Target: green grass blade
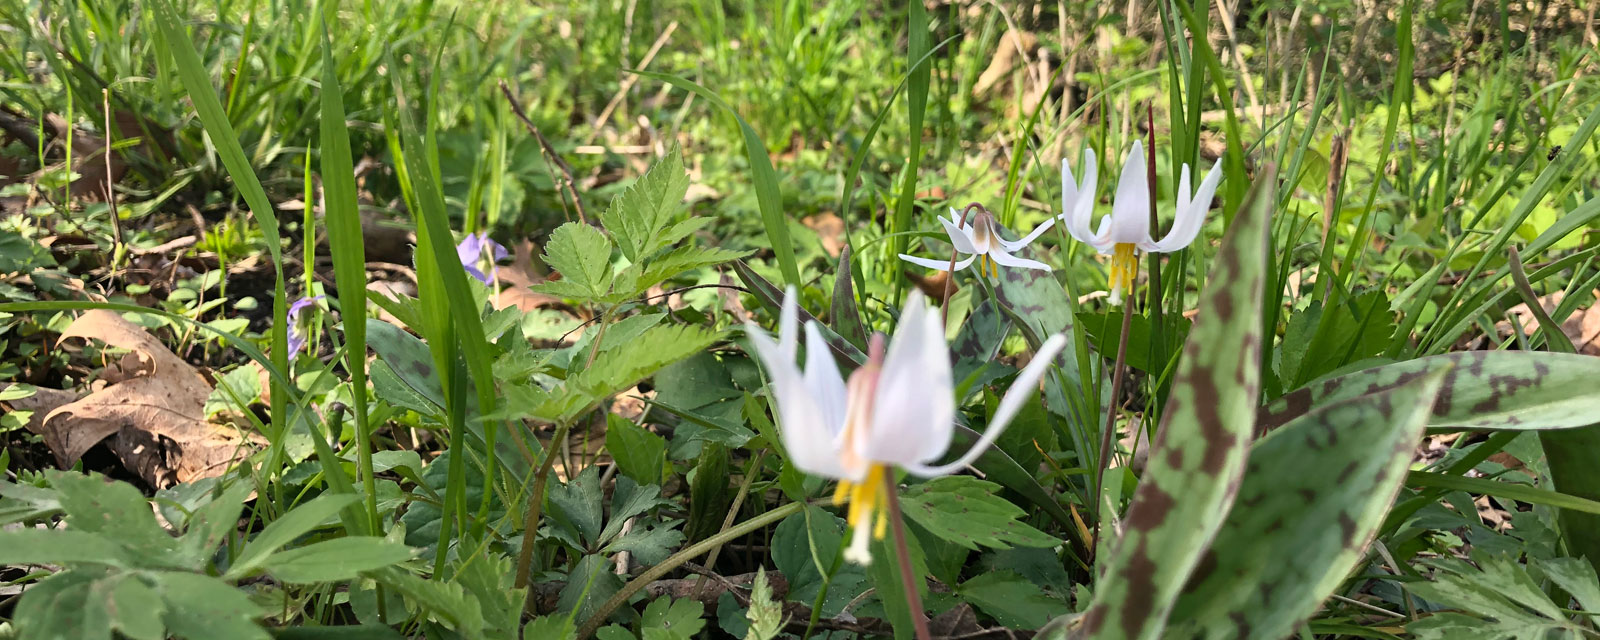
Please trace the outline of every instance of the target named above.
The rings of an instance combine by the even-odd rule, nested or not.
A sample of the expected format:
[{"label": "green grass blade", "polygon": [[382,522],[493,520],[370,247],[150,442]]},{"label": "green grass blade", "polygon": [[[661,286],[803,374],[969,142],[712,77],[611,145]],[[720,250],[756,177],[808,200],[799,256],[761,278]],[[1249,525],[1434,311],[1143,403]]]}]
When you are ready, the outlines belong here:
[{"label": "green grass blade", "polygon": [[741,115],[712,91],[692,81],[668,74],[634,69],[632,73],[662,81],[700,96],[734,117],[740,129],[752,173],[751,178],[763,220],[763,224],[786,285],[800,287],[802,283],[789,234],[777,177],[766,148],[760,137]]},{"label": "green grass blade", "polygon": [[359,476],[363,487],[370,535],[381,535],[383,531],[378,515],[375,478],[373,473],[366,387],[366,302],[365,243],[360,222],[354,173],[343,102],[343,91],[337,76],[325,21],[321,36],[322,80],[320,88],[321,115],[320,122],[324,214],[338,289],[338,296],[345,341],[345,364],[351,382]]},{"label": "green grass blade", "polygon": [[[921,157],[921,145],[923,134],[923,125],[931,74],[931,68],[922,66],[910,71],[907,89],[907,102],[909,123],[908,134],[909,151],[906,163],[903,167],[899,197],[896,201],[894,216],[889,229],[890,234],[908,231],[912,225],[911,218],[915,201],[915,193]],[[921,2],[909,2],[908,6],[908,60],[915,61],[924,56],[929,48],[928,21],[925,8]],[[891,240],[888,254],[889,258],[905,252],[909,238],[904,235],[894,235]],[[896,298],[906,281],[902,271],[895,268]]]},{"label": "green grass blade", "polygon": [[[270,390],[272,440],[277,443],[287,433],[288,389],[279,379],[286,380],[288,371],[287,334],[287,307],[281,250],[279,245],[280,229],[274,210],[243,151],[192,42],[179,26],[169,4],[163,0],[152,3],[162,45],[174,61],[174,68],[215,148],[239,192],[262,228],[274,270],[274,293],[271,365],[281,375],[273,377]],[[312,440],[330,486],[335,492],[349,492],[353,489],[336,456],[327,443],[325,435],[315,434]],[[348,532],[359,533],[364,529],[348,510],[342,516]],[[275,473],[281,462],[275,455],[265,463],[269,473]],[[281,453],[282,447],[272,447],[269,451]]]}]

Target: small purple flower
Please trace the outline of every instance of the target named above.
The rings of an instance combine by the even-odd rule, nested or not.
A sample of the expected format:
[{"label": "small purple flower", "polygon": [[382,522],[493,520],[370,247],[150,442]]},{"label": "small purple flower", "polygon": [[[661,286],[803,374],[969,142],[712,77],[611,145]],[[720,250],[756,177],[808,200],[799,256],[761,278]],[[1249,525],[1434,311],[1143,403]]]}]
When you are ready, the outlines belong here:
[{"label": "small purple flower", "polygon": [[289,354],[291,358],[306,346],[308,338],[305,331],[301,330],[301,314],[305,309],[316,305],[324,296],[319,295],[300,299],[292,304],[287,313],[287,319],[289,324],[288,333],[288,344]]},{"label": "small purple flower", "polygon": [[495,263],[510,256],[506,248],[488,237],[487,231],[468,235],[457,245],[458,258],[468,274],[486,285],[491,284],[495,268]]}]

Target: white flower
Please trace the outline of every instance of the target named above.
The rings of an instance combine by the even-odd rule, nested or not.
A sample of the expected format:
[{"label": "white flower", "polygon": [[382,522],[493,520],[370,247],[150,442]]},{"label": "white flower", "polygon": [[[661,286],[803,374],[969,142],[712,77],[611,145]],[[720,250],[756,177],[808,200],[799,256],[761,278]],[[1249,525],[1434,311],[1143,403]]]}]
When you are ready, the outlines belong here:
[{"label": "white flower", "polygon": [[[952,207],[950,220],[937,217],[958,253],[972,256],[954,263],[954,270],[959,271],[969,266],[975,259],[979,259],[980,273],[991,273],[998,276],[998,265],[1050,271],[1050,267],[1042,262],[1016,257],[1010,254],[1025,248],[1055,223],[1055,216],[1047,220],[1022,239],[1015,241],[1004,240],[998,232],[999,226],[991,214],[981,210],[973,216],[972,222],[963,224],[960,213]],[[899,253],[899,258],[915,264],[940,271],[952,270],[950,261],[921,258]]]},{"label": "white flower", "polygon": [[1110,214],[1102,219],[1097,230],[1091,233],[1090,227],[1096,166],[1092,151],[1086,152],[1086,178],[1083,191],[1075,184],[1067,160],[1062,163],[1063,191],[1063,213],[1069,233],[1080,241],[1092,246],[1102,254],[1112,254],[1109,303],[1120,304],[1123,290],[1131,289],[1137,270],[1137,251],[1170,253],[1188,246],[1198,235],[1222,175],[1220,162],[1213,166],[1195,192],[1190,191],[1190,168],[1186,163],[1182,167],[1178,186],[1176,215],[1171,230],[1158,242],[1149,236],[1150,196],[1146,161],[1142,143],[1135,140],[1125,160]]},{"label": "white flower", "polygon": [[862,565],[870,563],[869,540],[884,535],[886,476],[894,465],[922,478],[947,475],[967,467],[991,445],[1017,413],[1049,365],[1066,344],[1064,335],[1051,336],[1039,349],[1001,401],[986,432],[972,448],[952,463],[934,466],[929,464],[945,455],[953,437],[956,407],[949,354],[938,309],[926,307],[921,294],[914,291],[901,317],[901,324],[885,350],[883,334],[873,335],[868,361],[844,381],[816,324],[806,323],[806,362],[803,370],[796,365],[798,305],[793,288],[787,292],[780,315],[778,342],[754,324],[746,324],[752,346],[769,373],[783,442],[792,462],[804,472],[840,480],[834,503],[850,502],[847,520],[855,532],[845,558]]}]

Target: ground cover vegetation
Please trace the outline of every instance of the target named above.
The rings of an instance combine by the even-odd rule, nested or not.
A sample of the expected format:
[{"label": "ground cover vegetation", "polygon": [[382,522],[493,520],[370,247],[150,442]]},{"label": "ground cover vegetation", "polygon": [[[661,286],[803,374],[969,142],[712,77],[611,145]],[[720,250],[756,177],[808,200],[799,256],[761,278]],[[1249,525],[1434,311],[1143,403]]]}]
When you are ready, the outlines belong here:
[{"label": "ground cover vegetation", "polygon": [[1600,636],[1600,267],[1600,101],[1594,0],[948,2],[596,0],[552,3],[286,0],[0,1],[0,638],[643,638],[1580,638]]}]

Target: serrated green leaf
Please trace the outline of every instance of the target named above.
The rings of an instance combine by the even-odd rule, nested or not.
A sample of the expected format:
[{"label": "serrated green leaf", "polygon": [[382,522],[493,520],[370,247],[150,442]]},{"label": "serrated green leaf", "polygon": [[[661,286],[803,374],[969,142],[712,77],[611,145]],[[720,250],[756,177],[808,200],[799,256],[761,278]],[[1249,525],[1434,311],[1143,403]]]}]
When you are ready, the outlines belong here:
[{"label": "serrated green leaf", "polygon": [[1600,579],[1593,565],[1578,558],[1555,558],[1547,560],[1540,560],[1533,562],[1542,572],[1577,601],[1584,611],[1591,613],[1600,612]]},{"label": "serrated green leaf", "polygon": [[658,484],[663,481],[666,447],[666,439],[614,413],[607,413],[606,447],[616,462],[622,475],[642,484]]},{"label": "serrated green leaf", "polygon": [[1074,636],[1111,640],[1159,638],[1179,593],[1222,523],[1241,481],[1258,400],[1264,284],[1276,177],[1270,168],[1259,175],[1250,199],[1232,222],[1198,304],[1198,318],[1189,335],[1146,467],[1123,521],[1124,530],[1100,565],[1094,598]]},{"label": "serrated green leaf", "polygon": [[786,621],[781,605],[774,598],[764,568],[758,568],[757,575],[753,581],[749,598],[749,607],[746,613],[746,618],[750,624],[744,640],[773,640],[782,631]]},{"label": "serrated green leaf", "polygon": [[396,567],[386,567],[366,574],[381,584],[396,590],[409,601],[427,613],[431,618],[442,622],[470,640],[484,639],[484,622],[480,602],[457,583],[423,579]]},{"label": "serrated green leaf", "polygon": [[622,579],[612,571],[613,567],[609,559],[600,554],[583,556],[568,575],[567,581],[560,594],[557,609],[565,614],[570,613],[572,618],[579,620],[588,620],[592,618],[601,604],[618,592],[623,586]]},{"label": "serrated green leaf", "polygon": [[111,640],[112,620],[103,595],[96,593],[96,587],[106,581],[92,572],[66,571],[48,577],[30,586],[23,594],[14,613],[14,620],[19,638],[35,638],[41,640]]},{"label": "serrated green leaf", "polygon": [[192,569],[202,569],[220,545],[236,532],[244,500],[254,488],[250,483],[236,482],[192,513],[185,524],[185,532],[179,539],[185,564]]},{"label": "serrated green leaf", "polygon": [[71,565],[83,563],[120,567],[135,566],[122,546],[113,539],[84,531],[43,529],[31,527],[0,531],[0,565],[39,564]]},{"label": "serrated green leaf", "polygon": [[605,528],[597,538],[600,543],[608,541],[618,533],[627,519],[643,514],[656,507],[671,504],[659,498],[660,487],[653,484],[641,486],[630,478],[618,477],[614,485],[611,512]]},{"label": "serrated green leaf", "polygon": [[570,618],[566,616],[553,615],[534,619],[525,626],[522,633],[522,640],[573,640],[577,632]]},{"label": "serrated green leaf", "polygon": [[668,632],[667,636],[680,640],[690,640],[706,625],[702,617],[705,605],[697,601],[685,598],[675,599],[664,596],[654,600],[646,607],[641,620],[641,630],[648,631],[654,629]]},{"label": "serrated green leaf", "polygon": [[1236,503],[1201,564],[1207,568],[1188,584],[1173,610],[1170,633],[1179,638],[1237,638],[1246,628],[1252,637],[1284,638],[1313,613],[1363,558],[1364,550],[1381,525],[1401,484],[1443,374],[1438,372],[1396,388],[1339,403],[1309,414],[1263,438],[1252,449]]},{"label": "serrated green leaf", "polygon": [[74,472],[52,471],[46,474],[57,492],[70,526],[75,532],[105,535],[128,552],[128,557],[137,559],[142,566],[155,567],[187,568],[177,552],[177,541],[157,523],[148,501],[140,491],[128,483],[109,480],[98,474],[88,475]]},{"label": "serrated green leaf", "polygon": [[665,280],[689,271],[742,258],[749,255],[749,251],[735,251],[719,248],[681,247],[663,255],[628,267],[616,277],[615,290],[608,300],[619,301],[630,299],[644,293],[651,287]]},{"label": "serrated green leaf", "polygon": [[663,246],[660,236],[663,229],[681,208],[690,181],[683,168],[680,150],[676,147],[634,183],[613,199],[609,206],[601,215],[601,223],[611,233],[623,255],[633,262],[637,262]]},{"label": "serrated green leaf", "polygon": [[205,638],[237,638],[242,640],[267,639],[271,637],[256,621],[263,613],[245,593],[214,577],[184,572],[163,572],[154,575],[154,590],[159,593],[166,606],[163,618],[169,632],[178,636],[192,639]]},{"label": "serrated green leaf", "polygon": [[947,476],[909,487],[902,496],[902,509],[906,517],[941,539],[971,550],[984,546],[1003,549],[1014,546],[1035,547],[1054,547],[1061,541],[1018,520],[1027,514],[1023,509],[996,495],[1000,486],[969,476]]},{"label": "serrated green leaf", "polygon": [[601,552],[610,555],[626,551],[632,554],[634,562],[641,566],[653,566],[667,559],[673,551],[681,546],[685,539],[683,533],[670,525],[662,523],[638,524],[634,529],[610,542]]},{"label": "serrated green leaf", "polygon": [[[557,228],[546,243],[543,258],[546,264],[560,273],[562,277],[560,281],[583,292],[582,297],[599,298],[609,293],[612,276],[611,265],[611,243],[601,231],[589,225],[577,222],[568,222]],[[540,292],[551,293],[543,284],[533,289]]]},{"label": "serrated green leaf", "polygon": [[122,635],[133,640],[165,640],[166,628],[162,619],[166,612],[166,606],[154,589],[135,576],[126,575],[109,581],[115,583],[106,593],[106,609],[112,617],[111,626]]},{"label": "serrated green leaf", "polygon": [[729,478],[730,455],[726,447],[712,443],[706,443],[694,471],[690,486],[690,508],[688,518],[684,526],[685,532],[690,541],[698,541],[716,533],[721,527],[732,499]]},{"label": "serrated green leaf", "polygon": [[407,546],[376,537],[341,537],[279,552],[268,557],[261,566],[270,574],[285,583],[298,584],[341,581],[356,577],[359,573],[378,569],[409,560],[415,555],[415,550]]},{"label": "serrated green leaf", "polygon": [[246,545],[223,577],[229,580],[235,580],[248,575],[260,567],[266,558],[282,547],[322,524],[346,507],[358,500],[358,496],[345,494],[324,494],[289,511],[269,524]]},{"label": "serrated green leaf", "polygon": [[1036,585],[1016,574],[1008,571],[994,571],[981,574],[961,584],[957,591],[963,600],[969,602],[1007,628],[1033,630],[1043,626],[1056,616],[1068,613],[1070,609],[1065,602],[1047,595]]},{"label": "serrated green leaf", "polygon": [[572,530],[585,545],[598,545],[602,525],[603,505],[598,466],[588,466],[570,481],[550,488],[548,500],[551,506],[550,515],[557,523]]},{"label": "serrated green leaf", "polygon": [[[1488,567],[1488,571],[1481,571],[1460,560],[1450,559],[1429,563],[1439,570],[1432,581],[1406,583],[1406,588],[1413,594],[1431,602],[1484,618],[1476,621],[1481,637],[1501,639],[1509,637],[1530,640],[1541,640],[1554,631],[1575,628],[1533,583],[1520,566],[1510,559],[1479,557],[1479,561]],[[1454,632],[1459,631],[1459,618],[1454,616],[1432,623],[1428,621],[1442,616],[1436,616],[1406,626],[1407,630],[1422,637],[1467,637],[1463,635],[1439,635],[1441,628]],[[1501,581],[1509,576],[1514,576],[1509,584]],[[1534,608],[1524,608],[1531,603]]]},{"label": "serrated green leaf", "polygon": [[654,326],[631,340],[612,349],[602,351],[590,366],[567,379],[558,393],[551,393],[537,406],[518,405],[492,417],[531,417],[552,422],[561,422],[576,416],[593,404],[625,390],[668,364],[700,352],[717,339],[718,333],[693,326]]}]

